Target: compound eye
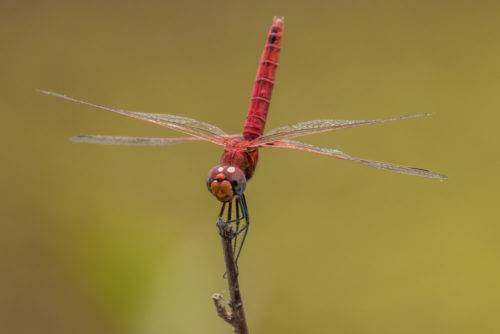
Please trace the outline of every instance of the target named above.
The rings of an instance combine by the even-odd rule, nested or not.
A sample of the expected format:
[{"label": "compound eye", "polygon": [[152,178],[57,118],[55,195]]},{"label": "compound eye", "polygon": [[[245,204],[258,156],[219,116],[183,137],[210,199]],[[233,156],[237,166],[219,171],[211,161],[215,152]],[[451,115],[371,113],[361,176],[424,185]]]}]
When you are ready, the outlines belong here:
[{"label": "compound eye", "polygon": [[230,182],[233,188],[233,190],[236,195],[240,195],[244,192],[246,185],[246,179],[242,170],[238,168],[233,166],[225,167],[224,174],[226,177]]}]

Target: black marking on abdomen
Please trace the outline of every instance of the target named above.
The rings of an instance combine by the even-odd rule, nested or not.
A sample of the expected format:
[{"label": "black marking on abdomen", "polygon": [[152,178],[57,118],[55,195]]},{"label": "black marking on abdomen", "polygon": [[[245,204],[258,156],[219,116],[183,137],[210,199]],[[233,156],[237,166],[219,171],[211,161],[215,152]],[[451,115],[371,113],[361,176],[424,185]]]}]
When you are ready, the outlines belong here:
[{"label": "black marking on abdomen", "polygon": [[269,40],[269,43],[274,44],[274,42],[275,42],[277,38],[276,39],[276,35],[273,31],[273,33],[271,33],[268,40]]}]

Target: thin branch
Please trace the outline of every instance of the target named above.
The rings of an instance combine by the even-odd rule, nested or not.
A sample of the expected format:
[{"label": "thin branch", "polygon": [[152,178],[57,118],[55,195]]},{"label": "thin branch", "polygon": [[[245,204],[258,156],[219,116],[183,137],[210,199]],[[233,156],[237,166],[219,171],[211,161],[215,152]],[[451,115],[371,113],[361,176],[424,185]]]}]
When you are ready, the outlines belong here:
[{"label": "thin branch", "polygon": [[227,221],[222,220],[222,216],[225,205],[225,202],[221,212],[217,225],[221,237],[226,269],[226,273],[230,295],[230,300],[228,305],[232,311],[228,311],[222,304],[222,296],[219,294],[214,294],[212,297],[218,315],[233,326],[235,334],[248,334],[248,329],[238,282],[238,271],[235,262],[232,241],[235,236],[235,232],[231,225],[231,214],[232,204],[230,201],[228,209],[228,217]]}]

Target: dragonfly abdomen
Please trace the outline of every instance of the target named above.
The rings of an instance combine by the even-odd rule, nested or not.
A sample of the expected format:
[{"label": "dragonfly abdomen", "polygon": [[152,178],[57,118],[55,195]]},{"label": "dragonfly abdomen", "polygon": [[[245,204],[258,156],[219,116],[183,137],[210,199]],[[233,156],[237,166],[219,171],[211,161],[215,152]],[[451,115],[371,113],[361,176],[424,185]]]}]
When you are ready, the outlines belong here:
[{"label": "dragonfly abdomen", "polygon": [[274,18],[273,23],[267,37],[266,42],[259,65],[250,102],[249,108],[243,133],[243,137],[247,140],[252,140],[262,135],[264,130],[266,120],[271,98],[273,86],[279,59],[280,47],[283,30],[283,19]]}]

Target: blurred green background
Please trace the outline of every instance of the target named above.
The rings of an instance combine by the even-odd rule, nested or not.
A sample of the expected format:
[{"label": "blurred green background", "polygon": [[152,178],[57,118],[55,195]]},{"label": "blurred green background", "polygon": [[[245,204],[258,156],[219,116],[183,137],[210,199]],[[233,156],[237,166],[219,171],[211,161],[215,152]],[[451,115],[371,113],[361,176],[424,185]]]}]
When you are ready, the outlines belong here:
[{"label": "blurred green background", "polygon": [[204,184],[207,171],[218,162],[222,148],[206,143],[190,143],[169,147],[125,147],[76,144],[66,139],[77,134],[176,136],[171,130],[34,92],[35,88],[50,90],[102,104],[138,111],[177,114],[210,122],[231,133],[241,132],[261,51],[273,16],[286,16],[281,58],[267,129],[310,119],[371,119],[432,111],[433,116],[306,137],[305,142],[339,149],[355,156],[422,167],[449,175],[445,182],[395,174],[330,158],[291,150],[261,150],[260,163],[246,193],[253,224],[240,263],[240,282],[251,333],[500,333],[499,242],[499,200],[500,42],[500,1],[366,1],[4,1],[0,3],[0,122],[2,138],[0,237],[0,333],[231,333],[231,328],[216,316],[210,297],[215,291],[228,295],[219,237],[215,225],[220,204],[208,193]]}]

